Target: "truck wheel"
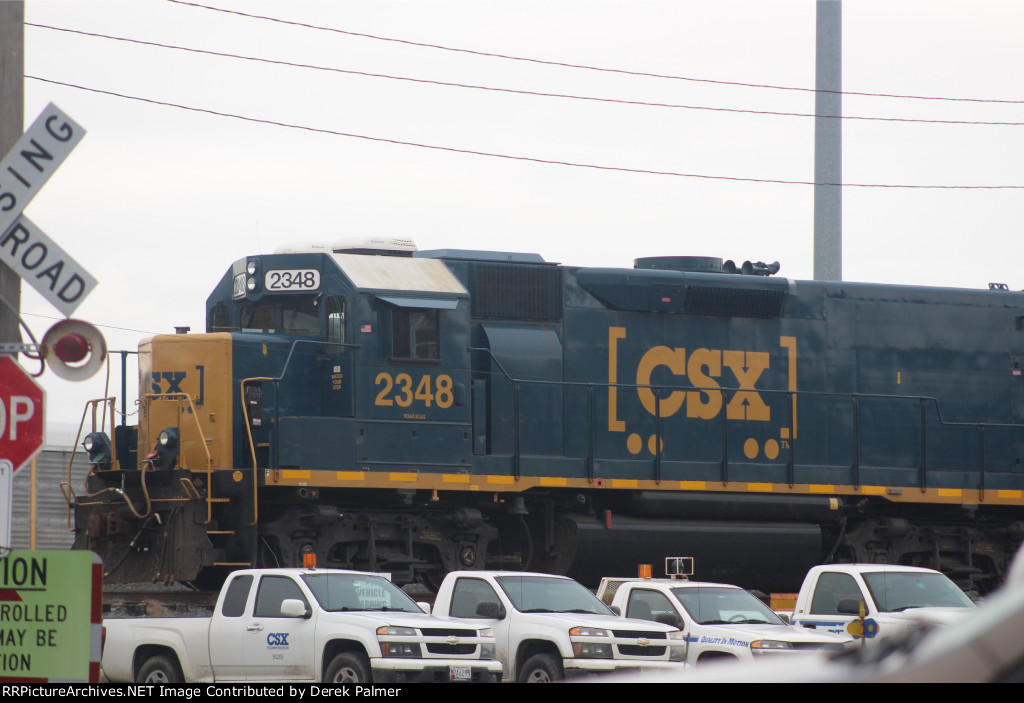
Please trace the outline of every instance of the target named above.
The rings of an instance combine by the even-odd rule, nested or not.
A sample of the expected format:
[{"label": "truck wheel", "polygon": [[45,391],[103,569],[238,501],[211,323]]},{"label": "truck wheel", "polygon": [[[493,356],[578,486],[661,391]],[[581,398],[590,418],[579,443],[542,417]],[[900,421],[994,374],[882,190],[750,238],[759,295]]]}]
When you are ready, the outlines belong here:
[{"label": "truck wheel", "polygon": [[369,662],[365,656],[356,652],[345,652],[334,657],[327,669],[324,679],[324,683],[367,683],[371,682]]},{"label": "truck wheel", "polygon": [[518,677],[518,683],[548,683],[563,679],[564,675],[560,661],[555,656],[548,654],[538,654],[529,658],[520,670]]},{"label": "truck wheel", "polygon": [[165,655],[158,655],[149,658],[141,667],[136,678],[136,683],[158,683],[162,684],[183,683],[184,678],[176,661],[172,658]]}]

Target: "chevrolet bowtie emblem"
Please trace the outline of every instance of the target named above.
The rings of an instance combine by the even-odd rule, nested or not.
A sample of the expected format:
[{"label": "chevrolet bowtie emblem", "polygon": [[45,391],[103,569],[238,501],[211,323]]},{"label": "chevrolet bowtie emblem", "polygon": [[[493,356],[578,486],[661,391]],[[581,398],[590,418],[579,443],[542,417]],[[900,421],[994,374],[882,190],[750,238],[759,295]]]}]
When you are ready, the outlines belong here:
[{"label": "chevrolet bowtie emblem", "polygon": [[450,636],[446,638],[446,642],[451,645],[459,644],[460,640],[458,637],[454,636]]},{"label": "chevrolet bowtie emblem", "polygon": [[638,640],[638,644],[645,647],[650,645],[650,641],[646,638],[641,638]]}]

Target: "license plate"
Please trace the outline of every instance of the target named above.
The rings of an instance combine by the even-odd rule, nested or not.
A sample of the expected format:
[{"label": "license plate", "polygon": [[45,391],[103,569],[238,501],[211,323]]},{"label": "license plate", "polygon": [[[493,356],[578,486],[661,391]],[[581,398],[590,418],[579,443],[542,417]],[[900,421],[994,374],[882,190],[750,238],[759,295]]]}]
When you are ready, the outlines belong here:
[{"label": "license plate", "polygon": [[472,676],[471,667],[467,665],[449,665],[449,678],[454,681],[471,680]]}]

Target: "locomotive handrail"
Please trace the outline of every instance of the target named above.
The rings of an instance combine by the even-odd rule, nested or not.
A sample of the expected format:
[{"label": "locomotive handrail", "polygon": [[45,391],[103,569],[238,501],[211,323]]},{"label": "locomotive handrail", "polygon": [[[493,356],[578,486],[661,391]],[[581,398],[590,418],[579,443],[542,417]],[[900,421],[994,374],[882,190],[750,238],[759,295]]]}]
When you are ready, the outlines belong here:
[{"label": "locomotive handrail", "polygon": [[[806,390],[789,390],[756,388],[758,394],[788,396],[789,427],[793,427],[795,419],[795,401],[798,397],[850,400],[853,412],[853,460],[851,468],[853,486],[860,486],[860,406],[862,400],[915,401],[920,405],[919,440],[919,487],[924,492],[927,487],[928,464],[927,451],[927,408],[934,405],[936,421],[940,427],[978,428],[979,495],[984,499],[985,483],[985,429],[1024,429],[1024,423],[954,421],[945,418],[938,398],[931,396],[872,393],[848,393]],[[723,393],[723,404],[731,394],[752,389],[724,385],[712,386],[616,383],[597,381],[573,381],[518,377],[509,373],[488,347],[467,347],[469,352],[486,352],[494,362],[503,377],[513,385],[514,399],[514,475],[519,478],[521,459],[520,431],[519,386],[528,384],[586,388],[589,395],[596,388],[648,389],[654,393],[656,407],[654,421],[656,426],[655,435],[660,438],[660,404],[663,391],[706,391]],[[723,484],[729,484],[728,459],[729,434],[727,416],[722,414],[722,448],[721,467]],[[593,479],[592,467],[594,436],[592,400],[588,397],[587,477]],[[795,431],[789,439],[789,454],[787,462],[787,482],[795,486],[796,452],[797,438]],[[660,440],[654,443],[654,478],[657,483],[661,480],[662,447]]]},{"label": "locomotive handrail", "polygon": [[[92,413],[92,432],[97,431],[96,424],[96,411],[98,403],[105,403],[110,409],[111,434],[113,433],[114,423],[114,404],[117,398],[108,396],[104,398],[99,398],[86,401],[74,444],[72,446],[67,468],[66,482],[70,490],[72,483],[72,467],[74,459],[85,422],[86,417],[91,407]],[[111,468],[119,466],[116,451],[116,442],[111,441]],[[68,528],[71,529],[71,516],[74,505],[73,501],[68,500],[67,517]],[[105,427],[106,418],[104,415],[104,423],[101,427]]]},{"label": "locomotive handrail", "polygon": [[[247,406],[245,400],[245,387],[247,383],[259,381],[270,381],[276,384],[279,379],[267,377],[250,377],[240,381],[241,404],[243,413],[243,417],[247,432],[247,436],[252,457],[253,467],[253,501],[254,519],[250,526],[256,525],[258,521],[258,502],[257,479],[257,461],[248,412]],[[276,402],[276,392],[275,394],[275,404]]]}]

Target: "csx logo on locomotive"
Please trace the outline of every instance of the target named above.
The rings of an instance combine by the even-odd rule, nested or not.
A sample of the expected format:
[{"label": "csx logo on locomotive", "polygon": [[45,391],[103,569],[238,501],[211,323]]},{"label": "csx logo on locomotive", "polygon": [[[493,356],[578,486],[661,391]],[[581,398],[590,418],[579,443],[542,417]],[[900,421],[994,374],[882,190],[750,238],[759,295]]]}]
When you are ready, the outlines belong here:
[{"label": "csx logo on locomotive", "polygon": [[[620,369],[620,344],[627,339],[626,327],[608,327],[608,375],[609,389],[608,432],[628,432],[625,417],[634,416],[628,412],[620,413],[620,404],[628,403],[628,397],[619,397],[635,391],[641,406],[651,417],[668,418],[683,413],[687,419],[711,420],[719,417],[724,408],[726,420],[770,422],[772,418],[771,407],[767,404],[756,386],[771,364],[771,355],[765,351],[719,349],[654,346],[643,352],[636,366],[634,378],[626,369]],[[780,442],[770,438],[761,445],[756,439],[748,438],[744,444],[744,451],[748,458],[755,458],[762,448],[767,459],[775,459],[795,434],[795,403],[793,399],[794,428],[780,427]],[[796,391],[796,337],[780,337],[779,345],[788,355],[788,390]],[[627,435],[626,446],[630,454],[639,454],[645,445],[644,438],[637,431]],[[664,437],[651,434],[645,444],[650,454],[657,454],[664,449]],[[669,382],[655,382],[653,378],[663,368],[672,376]]]}]

